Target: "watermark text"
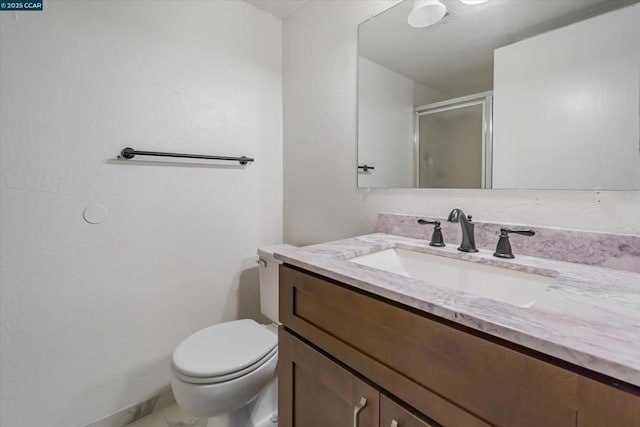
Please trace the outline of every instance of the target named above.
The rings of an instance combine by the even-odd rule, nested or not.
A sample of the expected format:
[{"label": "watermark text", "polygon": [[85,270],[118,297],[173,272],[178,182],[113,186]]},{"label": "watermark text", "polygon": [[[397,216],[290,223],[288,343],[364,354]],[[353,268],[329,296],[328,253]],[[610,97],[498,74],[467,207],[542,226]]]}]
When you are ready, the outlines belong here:
[{"label": "watermark text", "polygon": [[6,1],[0,1],[0,11],[43,11],[43,1],[12,2]]}]

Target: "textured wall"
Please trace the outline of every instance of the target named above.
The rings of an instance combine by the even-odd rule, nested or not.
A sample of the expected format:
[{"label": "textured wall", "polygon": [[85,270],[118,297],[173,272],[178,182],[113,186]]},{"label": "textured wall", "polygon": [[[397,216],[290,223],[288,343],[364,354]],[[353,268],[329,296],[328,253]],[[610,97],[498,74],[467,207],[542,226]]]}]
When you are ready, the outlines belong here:
[{"label": "textured wall", "polygon": [[284,20],[283,40],[285,179],[285,240],[296,245],[324,241],[373,231],[378,211],[385,211],[444,216],[454,207],[459,207],[479,219],[609,231],[640,233],[640,192],[461,190],[434,190],[416,189],[394,190],[356,190],[356,103],[357,25],[372,15],[390,6],[394,1],[340,1],[310,1]]},{"label": "textured wall", "polygon": [[[281,20],[242,2],[48,1],[43,12],[1,13],[1,315],[1,426],[77,427],[144,399],[169,384],[169,357],[175,345],[192,331],[225,320],[258,313],[258,274],[253,260],[258,246],[282,240],[282,149]],[[229,155],[254,155],[257,162],[244,168],[154,163],[147,157],[132,162],[112,161],[120,149],[129,145],[142,149]],[[83,220],[83,208],[95,203],[105,204],[111,214],[104,223],[92,226]]]},{"label": "textured wall", "polygon": [[406,77],[365,58],[359,57],[359,73],[361,77],[359,87],[359,114],[361,118],[358,131],[360,140],[367,142],[359,145],[358,160],[360,165],[368,164],[376,167],[375,173],[359,171],[358,180],[359,187],[381,187],[388,186],[405,188],[415,186],[412,163],[414,146],[413,142],[413,108],[414,82]]},{"label": "textured wall", "polygon": [[496,49],[494,55],[493,188],[618,189],[640,189],[640,53],[640,4],[605,14]]}]

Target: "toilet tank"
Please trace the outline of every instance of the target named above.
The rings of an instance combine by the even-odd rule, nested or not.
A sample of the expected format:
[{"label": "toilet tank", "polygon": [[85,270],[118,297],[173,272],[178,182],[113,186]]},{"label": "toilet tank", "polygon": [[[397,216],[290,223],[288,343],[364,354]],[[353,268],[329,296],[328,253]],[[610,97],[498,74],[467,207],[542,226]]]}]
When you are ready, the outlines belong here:
[{"label": "toilet tank", "polygon": [[279,265],[283,263],[273,257],[274,252],[284,248],[296,248],[290,245],[283,244],[264,247],[258,249],[259,264],[260,299],[261,311],[264,315],[275,323],[279,323],[278,312],[279,306],[278,302],[279,298]]}]

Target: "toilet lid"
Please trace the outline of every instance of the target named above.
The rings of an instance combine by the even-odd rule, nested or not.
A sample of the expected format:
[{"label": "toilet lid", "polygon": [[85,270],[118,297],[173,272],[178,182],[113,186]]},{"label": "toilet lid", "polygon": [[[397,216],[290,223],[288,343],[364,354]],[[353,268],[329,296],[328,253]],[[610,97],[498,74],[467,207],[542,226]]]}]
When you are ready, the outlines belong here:
[{"label": "toilet lid", "polygon": [[277,347],[277,335],[265,327],[250,319],[244,319],[218,324],[201,330],[184,339],[175,349],[173,355],[173,365],[177,372],[190,377],[208,378],[227,375],[245,369],[263,359]]}]

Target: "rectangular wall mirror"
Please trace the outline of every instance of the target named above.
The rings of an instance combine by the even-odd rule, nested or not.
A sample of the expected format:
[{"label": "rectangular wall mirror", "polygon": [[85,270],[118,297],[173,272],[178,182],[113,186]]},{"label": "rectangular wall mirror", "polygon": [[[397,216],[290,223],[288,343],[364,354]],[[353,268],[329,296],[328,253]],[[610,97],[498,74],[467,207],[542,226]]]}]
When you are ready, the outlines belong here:
[{"label": "rectangular wall mirror", "polygon": [[426,188],[640,190],[640,4],[640,0],[405,0],[359,25],[358,45],[358,188]]}]

